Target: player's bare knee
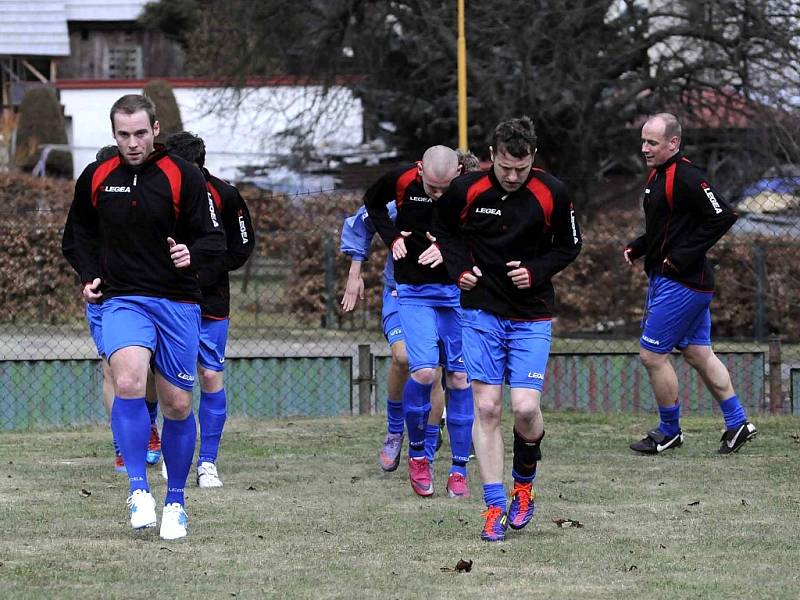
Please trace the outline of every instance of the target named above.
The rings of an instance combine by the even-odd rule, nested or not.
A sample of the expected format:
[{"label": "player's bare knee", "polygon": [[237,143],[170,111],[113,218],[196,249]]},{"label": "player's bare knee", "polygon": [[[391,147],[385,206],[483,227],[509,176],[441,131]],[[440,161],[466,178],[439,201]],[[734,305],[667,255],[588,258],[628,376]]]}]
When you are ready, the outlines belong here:
[{"label": "player's bare knee", "polygon": [[466,373],[462,372],[449,372],[447,375],[447,384],[449,388],[456,389],[466,389],[469,385]]},{"label": "player's bare knee", "polygon": [[541,418],[541,410],[539,398],[532,398],[524,401],[516,402],[512,407],[515,420],[530,423]]},{"label": "player's bare knee", "polygon": [[692,367],[699,370],[703,370],[714,355],[710,348],[711,347],[688,346],[682,350],[682,356]]},{"label": "player's bare knee", "polygon": [[114,386],[116,395],[123,398],[133,398],[144,397],[146,392],[146,377],[135,373],[131,371],[125,371],[116,375],[114,379]]},{"label": "player's bare knee", "polygon": [[433,384],[436,380],[436,370],[432,368],[422,368],[413,372],[411,376],[416,382],[425,385],[429,385]]},{"label": "player's bare knee", "polygon": [[408,358],[407,353],[404,347],[400,347],[399,343],[392,346],[392,365],[397,368],[403,370],[408,370]]},{"label": "player's bare knee", "polygon": [[202,391],[212,393],[220,390],[223,385],[223,372],[199,367],[200,382]]},{"label": "player's bare knee", "polygon": [[639,355],[640,361],[647,370],[661,368],[668,359],[668,354],[661,354],[650,351],[640,347]]},{"label": "player's bare knee", "polygon": [[483,425],[492,424],[499,425],[502,413],[502,404],[492,400],[482,399],[477,399],[475,402],[475,416]]}]

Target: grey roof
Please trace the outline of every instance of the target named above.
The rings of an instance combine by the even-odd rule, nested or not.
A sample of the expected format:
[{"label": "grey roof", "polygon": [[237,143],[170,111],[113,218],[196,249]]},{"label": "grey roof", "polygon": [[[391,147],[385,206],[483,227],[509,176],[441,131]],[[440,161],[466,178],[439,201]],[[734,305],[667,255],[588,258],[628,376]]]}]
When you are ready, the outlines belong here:
[{"label": "grey roof", "polygon": [[33,1],[0,0],[0,55],[45,56],[68,56],[70,51],[66,13],[66,1],[41,0]]},{"label": "grey roof", "polygon": [[66,0],[67,21],[133,21],[137,19],[146,3],[150,0]]}]

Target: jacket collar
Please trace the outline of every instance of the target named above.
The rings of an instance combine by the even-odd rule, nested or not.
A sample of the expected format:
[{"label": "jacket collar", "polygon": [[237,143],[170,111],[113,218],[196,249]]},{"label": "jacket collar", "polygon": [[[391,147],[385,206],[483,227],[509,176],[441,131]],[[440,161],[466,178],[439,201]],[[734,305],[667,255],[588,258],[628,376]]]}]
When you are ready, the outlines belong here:
[{"label": "jacket collar", "polygon": [[665,161],[665,162],[655,168],[657,171],[662,172],[681,159],[683,155],[680,149],[678,152]]}]

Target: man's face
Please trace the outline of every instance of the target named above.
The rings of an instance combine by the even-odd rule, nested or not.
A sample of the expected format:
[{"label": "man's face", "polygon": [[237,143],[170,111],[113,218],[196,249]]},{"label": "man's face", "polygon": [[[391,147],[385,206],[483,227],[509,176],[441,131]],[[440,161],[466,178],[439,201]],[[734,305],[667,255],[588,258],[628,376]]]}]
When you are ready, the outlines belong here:
[{"label": "man's face", "polygon": [[521,187],[527,179],[533,164],[535,149],[533,153],[521,158],[516,157],[508,153],[502,145],[496,149],[490,147],[490,156],[493,162],[493,167],[494,173],[500,184],[507,192],[511,192],[515,191]]},{"label": "man's face", "polygon": [[147,112],[143,110],[130,114],[118,112],[114,114],[114,136],[120,153],[126,163],[132,166],[136,166],[142,164],[154,150],[154,138],[159,134],[159,125],[157,121],[151,126]]},{"label": "man's face", "polygon": [[460,167],[457,168],[442,176],[437,176],[424,170],[421,162],[418,169],[421,176],[425,193],[432,199],[437,200],[441,197],[448,188],[452,180],[458,175]]},{"label": "man's face", "polygon": [[647,121],[643,127],[641,136],[642,144],[641,150],[644,156],[647,166],[651,168],[657,167],[665,162],[677,152],[679,147],[679,141],[677,136],[667,139],[665,133],[665,124],[663,120],[659,118],[655,118]]}]

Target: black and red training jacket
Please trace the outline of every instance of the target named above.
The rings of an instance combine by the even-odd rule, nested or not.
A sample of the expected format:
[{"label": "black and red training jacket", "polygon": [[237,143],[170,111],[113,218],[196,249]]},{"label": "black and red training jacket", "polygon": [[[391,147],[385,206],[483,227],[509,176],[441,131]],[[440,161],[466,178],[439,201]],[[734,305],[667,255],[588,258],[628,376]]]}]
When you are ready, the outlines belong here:
[{"label": "black and red training jacket", "polygon": [[[551,278],[568,266],[580,254],[582,239],[574,208],[565,185],[555,177],[540,169],[532,169],[524,185],[512,192],[507,192],[498,181],[493,171],[468,173],[455,179],[437,203],[434,231],[450,275],[457,281],[476,265],[482,273],[476,286],[471,290],[461,292],[461,307],[487,310],[504,318],[520,320],[542,320],[552,318],[555,294]],[[520,261],[520,266],[528,271],[530,288],[518,289],[508,275],[510,261]]]},{"label": "black and red training jacket", "polygon": [[[201,302],[201,280],[211,278],[209,268],[225,250],[225,236],[202,173],[197,166],[165,152],[163,146],[157,145],[155,150],[142,165],[130,166],[117,155],[107,161],[90,163],[77,180],[62,240],[62,251],[84,284],[100,277],[103,299],[119,296],[142,295],[181,301]],[[191,266],[179,269],[174,266],[167,237],[190,248]]]},{"label": "black and red training jacket", "polygon": [[645,215],[645,233],[626,245],[631,261],[644,256],[644,268],[649,277],[656,272],[698,291],[714,291],[713,271],[706,258],[706,253],[732,226],[739,217],[729,203],[712,188],[705,172],[691,162],[679,152],[650,172],[642,202]]}]

